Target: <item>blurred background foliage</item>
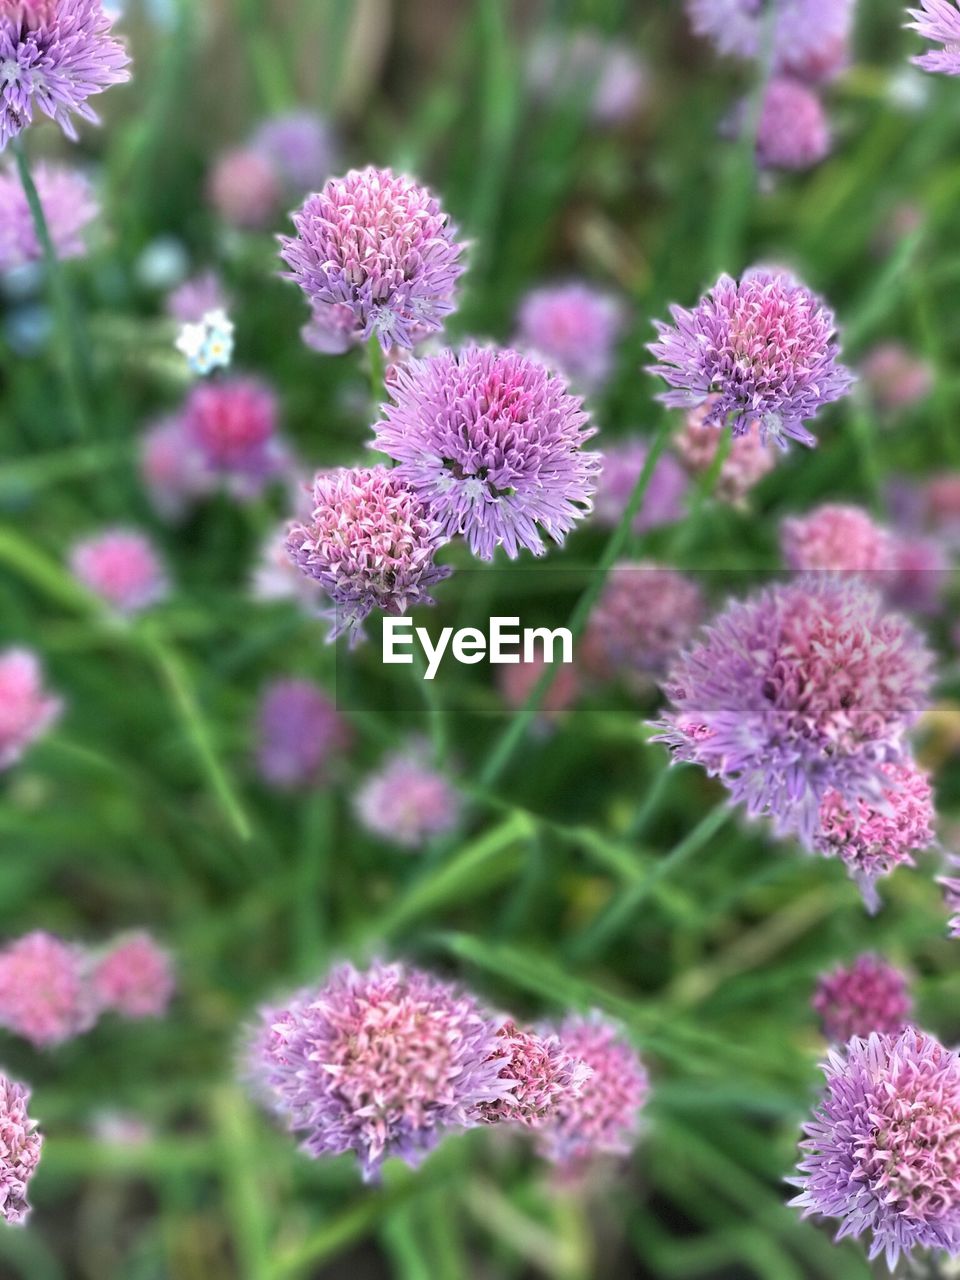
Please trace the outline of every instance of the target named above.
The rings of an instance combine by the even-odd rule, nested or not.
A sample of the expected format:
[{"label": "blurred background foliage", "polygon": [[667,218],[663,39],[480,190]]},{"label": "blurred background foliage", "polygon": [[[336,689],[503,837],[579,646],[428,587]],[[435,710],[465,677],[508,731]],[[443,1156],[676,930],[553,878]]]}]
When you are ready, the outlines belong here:
[{"label": "blurred background foliage", "polygon": [[[34,154],[67,151],[96,175],[105,207],[95,252],[69,269],[84,317],[94,411],[87,438],[76,437],[51,371],[56,350],[18,348],[21,301],[6,297],[0,369],[0,642],[36,645],[69,706],[61,727],[0,785],[0,928],[7,937],[38,927],[89,940],[131,925],[149,925],[176,950],[182,989],[168,1021],[106,1026],[48,1056],[4,1038],[0,1053],[12,1073],[32,1083],[47,1142],[29,1231],[0,1233],[0,1276],[28,1280],[274,1280],[348,1275],[423,1280],[631,1277],[791,1280],[869,1276],[861,1251],[783,1206],[800,1122],[816,1089],[822,1044],[808,1004],[816,974],[868,947],[916,974],[920,1021],[949,1043],[960,1036],[960,976],[932,877],[902,869],[888,883],[882,915],[869,920],[841,866],[812,860],[728,815],[717,789],[694,769],[670,772],[643,723],[654,707],[622,695],[576,711],[552,734],[531,737],[491,790],[478,789],[462,834],[419,859],[401,857],[358,829],[349,805],[356,782],[402,734],[444,720],[454,771],[474,781],[509,718],[484,668],[457,673],[430,708],[417,681],[381,688],[377,642],[340,659],[292,605],[254,605],[246,588],[260,539],[284,512],[282,493],[245,507],[213,500],[177,529],[158,524],[136,476],[136,443],[145,419],[176,406],[187,387],[146,261],[172,237],[196,270],[214,264],[226,281],[238,330],[237,367],[261,372],[279,390],[285,430],[310,465],[356,462],[373,414],[363,354],[320,359],[298,340],[305,310],[295,288],[278,280],[272,237],[224,231],[203,198],[210,159],[268,115],[304,103],[335,119],[347,163],[387,163],[429,181],[472,241],[471,268],[448,334],[509,338],[519,297],[541,279],[581,275],[623,293],[633,317],[614,378],[592,409],[603,438],[652,431],[660,420],[653,381],[640,371],[653,317],[756,261],[786,262],[836,306],[852,363],[876,340],[896,336],[936,365],[935,394],[885,429],[858,396],[823,416],[818,451],[797,450],[761,484],[747,513],[703,502],[683,526],[634,539],[633,551],[697,568],[715,601],[778,565],[777,519],[829,498],[853,499],[882,513],[887,480],[960,467],[957,415],[960,267],[956,239],[960,127],[956,85],[927,78],[920,110],[895,89],[913,46],[894,0],[862,2],[855,67],[829,93],[837,143],[819,169],[756,192],[750,155],[717,137],[717,124],[750,83],[691,37],[678,0],[513,3],[509,0],[130,0],[123,25],[135,59],[135,80],[104,97],[105,126],[69,149],[45,126],[29,138]],[[417,1175],[389,1166],[383,1187],[363,1190],[348,1160],[309,1162],[248,1103],[232,1078],[237,1032],[257,1001],[321,974],[333,957],[402,954],[468,981],[493,1002],[531,1017],[596,1006],[622,1019],[651,1068],[655,1086],[644,1140],[628,1165],[577,1191],[555,1185],[523,1147],[475,1133],[449,1142]],[[250,765],[250,717],[264,680],[295,672],[333,683],[336,664],[363,693],[341,785],[294,801],[266,793]],[[581,94],[533,102],[523,69],[535,33],[595,27],[639,50],[651,70],[647,108],[616,129],[591,128]],[[118,629],[90,608],[62,572],[64,548],[79,534],[115,519],[150,527],[162,546],[180,590],[147,624]],[[948,624],[933,628],[944,655],[938,718],[925,735],[947,842],[957,817],[960,696]],[[444,621],[500,610],[516,580],[493,567],[484,586],[466,571],[442,589]],[[594,566],[605,539],[587,527],[522,583],[551,607],[551,569]],[[144,1132],[111,1141],[96,1120],[107,1109],[136,1117]],[[919,211],[912,230],[890,235],[904,206]]]}]

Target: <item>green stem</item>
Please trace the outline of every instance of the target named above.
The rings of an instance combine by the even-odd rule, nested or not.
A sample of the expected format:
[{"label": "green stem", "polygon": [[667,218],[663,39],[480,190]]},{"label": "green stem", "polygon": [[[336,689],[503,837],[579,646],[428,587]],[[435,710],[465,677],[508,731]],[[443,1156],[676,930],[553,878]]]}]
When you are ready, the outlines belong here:
[{"label": "green stem", "polygon": [[286,65],[278,44],[275,40],[275,23],[263,22],[259,0],[238,0],[240,23],[245,38],[250,69],[257,86],[262,105],[270,114],[277,114],[290,107],[293,96]]},{"label": "green stem", "polygon": [[[568,626],[575,644],[583,632],[592,610],[603,588],[607,573],[620,556],[628,540],[632,523],[643,502],[657,463],[666,445],[672,425],[670,418],[665,416],[647,454],[644,465],[621,519],[608,540],[588,586],[581,595],[570,616]],[[561,663],[546,664],[540,678],[495,745],[480,773],[480,789],[489,790],[494,786],[512,759],[537,715],[561,668]]]},{"label": "green stem", "polygon": [[385,358],[378,336],[374,332],[367,341],[367,354],[369,365],[369,370],[372,404],[375,417],[379,415],[380,406],[385,397]]},{"label": "green stem", "polygon": [[43,256],[55,319],[58,356],[66,393],[66,402],[72,420],[74,433],[81,437],[89,437],[91,419],[88,412],[85,393],[81,337],[69,288],[63,268],[57,254],[32,174],[22,135],[14,139],[12,145],[20,178]]}]

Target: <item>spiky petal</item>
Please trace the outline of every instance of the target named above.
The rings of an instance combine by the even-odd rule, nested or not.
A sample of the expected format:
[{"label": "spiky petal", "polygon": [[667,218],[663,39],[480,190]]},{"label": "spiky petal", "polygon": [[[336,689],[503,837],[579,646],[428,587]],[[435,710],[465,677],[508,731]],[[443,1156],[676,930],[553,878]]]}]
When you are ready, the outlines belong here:
[{"label": "spiky petal", "polygon": [[913,20],[906,25],[920,34],[923,38],[943,47],[913,58],[914,63],[927,71],[952,76],[960,76],[960,8],[950,0],[919,0],[920,8],[907,10]]},{"label": "spiky petal", "polygon": [[29,1117],[27,1110],[31,1093],[22,1085],[12,1080],[5,1073],[0,1073],[0,1214],[9,1225],[23,1225],[31,1210],[27,1198],[27,1189],[39,1163],[43,1140],[37,1129],[37,1122]]}]

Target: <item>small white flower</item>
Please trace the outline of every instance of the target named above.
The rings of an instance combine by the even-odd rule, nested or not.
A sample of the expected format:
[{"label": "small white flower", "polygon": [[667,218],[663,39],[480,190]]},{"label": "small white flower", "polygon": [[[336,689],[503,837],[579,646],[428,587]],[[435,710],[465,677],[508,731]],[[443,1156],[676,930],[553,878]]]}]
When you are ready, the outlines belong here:
[{"label": "small white flower", "polygon": [[234,347],[234,333],[235,327],[224,310],[219,308],[205,313],[199,323],[187,323],[182,326],[175,343],[176,348],[184,355],[192,372],[204,376],[216,368],[227,368],[231,363]]}]

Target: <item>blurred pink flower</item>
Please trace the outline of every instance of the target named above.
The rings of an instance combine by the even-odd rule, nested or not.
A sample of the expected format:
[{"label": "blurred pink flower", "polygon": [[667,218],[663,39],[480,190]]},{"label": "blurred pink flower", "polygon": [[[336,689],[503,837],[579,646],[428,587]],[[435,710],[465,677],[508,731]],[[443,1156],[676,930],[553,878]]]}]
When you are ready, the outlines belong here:
[{"label": "blurred pink flower", "polygon": [[812,1008],[819,1016],[824,1036],[833,1043],[845,1044],[852,1036],[866,1037],[872,1032],[899,1034],[907,1024],[913,1005],[906,975],[879,957],[868,953],[857,957],[851,966],[838,968],[820,977],[812,1001]]},{"label": "blurred pink flower", "polygon": [[49,729],[59,716],[63,705],[60,699],[46,692],[43,687],[41,666],[36,655],[26,649],[10,648],[0,652],[0,770],[8,768],[19,760],[27,746]]},{"label": "blurred pink flower", "polygon": [[143,610],[163,600],[169,594],[169,584],[166,573],[156,552],[146,536],[134,530],[113,528],[76,543],[70,554],[70,567],[77,580],[108,605],[121,613],[130,615]]},{"label": "blurred pink flower", "polygon": [[446,777],[424,761],[424,745],[414,740],[404,748],[388,757],[379,770],[368,778],[355,795],[355,810],[362,825],[371,833],[386,841],[411,850],[420,848],[431,839],[449,833],[457,824],[461,807],[460,795]]},{"label": "blurred pink flower", "polygon": [[159,946],[149,933],[141,931],[121,937],[113,942],[107,952],[94,962],[90,978],[97,1009],[115,1012],[128,1019],[158,1018],[164,1015],[176,987],[172,959],[168,952]]},{"label": "blurred pink flower", "polygon": [[37,1048],[54,1047],[88,1030],[96,1020],[96,1007],[88,983],[89,958],[83,949],[63,941],[46,932],[36,931],[8,944],[0,950],[0,1026],[29,1041]]}]

